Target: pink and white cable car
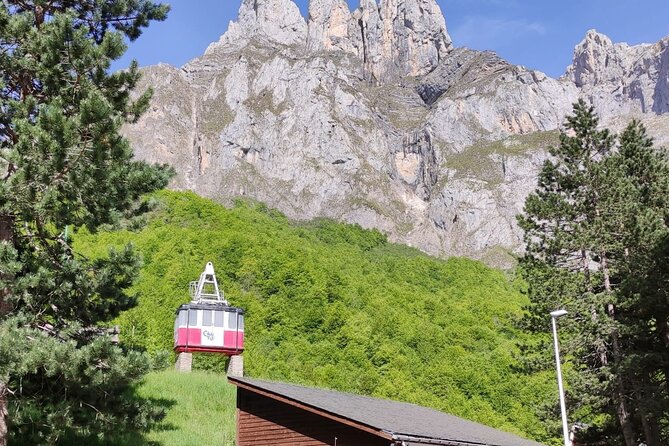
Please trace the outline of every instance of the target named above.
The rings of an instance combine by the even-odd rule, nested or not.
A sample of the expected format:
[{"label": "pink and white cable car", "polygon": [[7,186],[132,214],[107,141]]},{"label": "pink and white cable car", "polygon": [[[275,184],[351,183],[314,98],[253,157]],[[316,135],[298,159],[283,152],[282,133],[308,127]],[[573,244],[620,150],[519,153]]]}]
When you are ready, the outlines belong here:
[{"label": "pink and white cable car", "polygon": [[195,352],[218,353],[230,356],[240,354],[244,348],[244,311],[239,308],[229,306],[218,286],[213,265],[209,261],[197,282],[191,282],[190,286],[191,302],[180,306],[177,310],[174,328],[174,350],[178,353],[190,353]]}]

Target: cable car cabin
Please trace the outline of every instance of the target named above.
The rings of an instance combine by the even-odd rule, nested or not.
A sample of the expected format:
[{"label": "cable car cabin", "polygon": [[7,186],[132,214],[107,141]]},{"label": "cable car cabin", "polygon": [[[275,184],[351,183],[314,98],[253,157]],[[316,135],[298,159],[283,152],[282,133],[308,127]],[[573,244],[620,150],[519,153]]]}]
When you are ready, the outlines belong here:
[{"label": "cable car cabin", "polygon": [[240,354],[244,348],[244,313],[241,309],[218,304],[204,303],[192,303],[182,305],[177,309],[174,333],[175,343],[174,348],[177,353],[204,352],[232,355]]},{"label": "cable car cabin", "polygon": [[242,353],[244,346],[244,310],[230,306],[219,289],[212,263],[208,262],[198,281],[191,282],[190,287],[191,302],[180,306],[177,310],[174,328],[174,350],[178,353],[187,353],[198,352],[217,353],[230,356]]}]

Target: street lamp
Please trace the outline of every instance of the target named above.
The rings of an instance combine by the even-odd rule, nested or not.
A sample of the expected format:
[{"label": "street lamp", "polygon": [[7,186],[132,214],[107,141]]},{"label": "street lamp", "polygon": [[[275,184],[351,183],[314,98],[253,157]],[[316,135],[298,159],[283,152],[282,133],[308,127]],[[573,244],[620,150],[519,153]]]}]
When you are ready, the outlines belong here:
[{"label": "street lamp", "polygon": [[557,310],[550,313],[552,322],[553,335],[554,341],[554,347],[556,360],[557,376],[562,420],[564,440],[564,446],[571,446],[571,442],[569,438],[569,433],[565,401],[562,378],[561,365],[560,361],[556,319],[567,314],[567,310]]}]

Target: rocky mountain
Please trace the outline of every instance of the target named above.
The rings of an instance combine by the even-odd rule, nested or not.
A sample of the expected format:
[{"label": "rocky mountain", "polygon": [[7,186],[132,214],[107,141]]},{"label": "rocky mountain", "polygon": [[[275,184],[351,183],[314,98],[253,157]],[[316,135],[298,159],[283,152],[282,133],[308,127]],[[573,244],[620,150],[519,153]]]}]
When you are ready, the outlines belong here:
[{"label": "rocky mountain", "polygon": [[581,89],[586,98],[596,106],[604,117],[634,114],[663,114],[669,112],[669,36],[652,45],[646,44],[631,47],[624,43],[614,45],[608,37],[591,30],[587,34],[584,40],[576,47],[573,64],[568,68],[566,77]]},{"label": "rocky mountain", "polygon": [[540,72],[507,63],[493,53],[454,47],[448,34],[444,16],[434,0],[362,0],[360,7],[351,12],[345,0],[311,0],[306,22],[292,0],[243,0],[237,21],[203,55],[180,68],[164,65],[145,68],[142,88],[150,85],[156,90],[151,110],[136,124],[125,129],[140,159],[171,163],[179,172],[172,186],[224,201],[241,195],[259,200],[299,220],[323,216],[380,229],[396,240],[438,255],[462,255],[481,259],[498,266],[508,265],[509,253],[521,251],[521,234],[514,221],[527,195],[535,186],[536,174],[572,105],[580,96],[593,103],[607,124],[620,128],[632,116],[643,119],[661,144],[669,140],[669,37],[653,45],[630,46],[612,43],[607,37],[591,30],[575,50],[573,63],[561,79],[553,79]]}]

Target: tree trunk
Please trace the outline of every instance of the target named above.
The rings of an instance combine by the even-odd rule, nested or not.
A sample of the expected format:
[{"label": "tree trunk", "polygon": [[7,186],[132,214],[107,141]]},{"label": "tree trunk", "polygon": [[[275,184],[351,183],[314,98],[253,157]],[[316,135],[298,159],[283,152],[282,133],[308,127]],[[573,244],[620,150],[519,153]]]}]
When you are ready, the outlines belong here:
[{"label": "tree trunk", "polygon": [[652,374],[663,371],[659,368],[655,370],[643,371],[643,376],[640,380],[633,383],[636,397],[636,403],[639,413],[639,417],[641,421],[644,435],[644,443],[648,446],[662,446],[661,433],[658,418],[654,413],[655,398],[658,397],[650,392],[644,391],[643,382],[651,382],[652,378],[647,374]]},{"label": "tree trunk", "polygon": [[649,415],[643,406],[643,402],[641,402],[639,409],[644,433],[645,441],[646,446],[662,446],[661,442],[659,425],[656,417]]},{"label": "tree trunk", "polygon": [[625,397],[622,384],[618,382],[615,396],[617,406],[616,411],[620,425],[621,425],[623,435],[626,446],[637,446],[636,437],[631,417],[624,399]]},{"label": "tree trunk", "polygon": [[[585,277],[587,290],[591,293],[594,292],[590,278],[589,257],[586,250],[582,247],[581,252],[581,256],[582,270]],[[604,366],[608,365],[608,352],[604,342],[600,344],[596,344],[595,347],[601,365]],[[598,308],[593,306],[590,310],[591,319],[595,324],[599,318],[598,313]]]},{"label": "tree trunk", "polygon": [[[622,431],[626,446],[638,446],[634,425],[627,401],[627,387],[625,381],[623,372],[617,371],[614,378],[616,381],[614,399],[616,406],[616,411]],[[621,356],[621,351],[618,332],[614,331],[612,335],[612,345],[614,364],[619,363]],[[614,319],[615,313],[615,308],[613,304],[608,304],[608,312],[610,317]]]},{"label": "tree trunk", "polygon": [[6,385],[0,382],[0,446],[7,446],[8,440],[8,406],[7,393]]},{"label": "tree trunk", "polygon": [[[627,399],[626,384],[624,378],[624,373],[617,371],[614,378],[616,381],[614,395],[614,399],[616,406],[616,411],[623,435],[626,446],[637,446],[635,430],[631,414],[628,406]],[[612,354],[613,358],[614,366],[620,363],[622,355],[618,330],[614,329],[611,335]],[[610,278],[610,272],[608,268],[606,253],[601,253],[601,267],[604,278],[604,287],[607,294],[612,295],[612,290]],[[615,306],[612,302],[606,305],[608,317],[615,321]]]},{"label": "tree trunk", "polygon": [[[13,217],[5,215],[0,215],[0,243],[6,242],[7,243],[13,243],[14,237],[14,221]],[[0,319],[9,311],[9,307],[5,300],[8,290],[4,289],[0,289]],[[7,276],[2,278],[7,279]],[[2,274],[1,270],[0,274]]]},{"label": "tree trunk", "polygon": [[[669,350],[669,322],[662,322],[661,325],[661,338],[664,345],[667,350]],[[658,370],[664,375],[664,379],[665,387],[669,389],[669,365],[666,364]],[[667,320],[667,317],[663,316],[659,316],[657,320]]]},{"label": "tree trunk", "polygon": [[7,215],[0,215],[0,241],[12,242],[14,238],[14,217]]}]

